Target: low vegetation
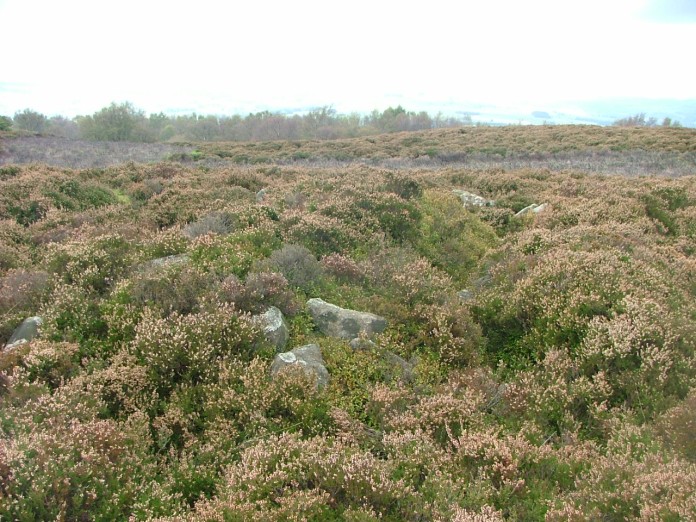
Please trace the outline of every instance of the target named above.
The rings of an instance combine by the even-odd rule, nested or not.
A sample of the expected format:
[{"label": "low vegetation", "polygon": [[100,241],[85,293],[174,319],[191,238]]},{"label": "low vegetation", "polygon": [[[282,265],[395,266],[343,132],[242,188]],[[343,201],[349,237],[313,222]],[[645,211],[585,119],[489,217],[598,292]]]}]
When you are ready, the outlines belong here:
[{"label": "low vegetation", "polygon": [[[696,450],[693,442],[696,396],[696,183],[693,167],[696,131],[678,128],[513,127],[448,129],[347,140],[201,144],[170,160],[73,169],[44,162],[0,166],[0,345],[30,315],[44,319],[39,338],[0,353],[0,520],[310,520],[314,521],[689,520],[696,518]],[[320,388],[304,372],[269,373],[276,353],[254,317],[270,307],[280,308],[288,324],[289,349],[315,342],[320,347],[331,382]],[[305,304],[310,297],[385,317],[388,325],[367,350],[319,333]],[[515,155],[544,159],[542,166],[468,164],[461,158]],[[608,156],[626,164],[627,176],[593,174]],[[471,192],[495,204],[466,207],[455,189]],[[636,154],[655,162],[642,164],[641,172],[630,172]],[[571,169],[563,167],[562,154],[584,159]],[[660,161],[680,161],[677,173]]]}]

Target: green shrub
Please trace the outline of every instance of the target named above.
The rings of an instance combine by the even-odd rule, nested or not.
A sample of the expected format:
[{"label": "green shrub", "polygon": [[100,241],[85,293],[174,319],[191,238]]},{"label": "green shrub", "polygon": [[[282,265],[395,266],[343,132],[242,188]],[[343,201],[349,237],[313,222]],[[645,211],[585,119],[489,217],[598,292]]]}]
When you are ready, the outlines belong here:
[{"label": "green shrub", "polygon": [[90,208],[96,208],[107,205],[119,203],[118,197],[108,188],[92,183],[81,183],[74,179],[69,179],[61,182],[55,190],[46,190],[44,193],[52,202],[56,208],[68,210],[84,210]]},{"label": "green shrub", "polygon": [[417,250],[437,267],[442,269],[457,280],[465,280],[481,258],[489,249],[497,244],[497,238],[493,229],[481,221],[477,215],[464,208],[460,200],[454,194],[431,191],[426,191],[421,205],[422,217],[414,244]]},{"label": "green shrub", "polygon": [[248,320],[242,318],[227,304],[187,315],[174,314],[162,319],[155,313],[147,312],[136,328],[136,336],[129,348],[130,352],[147,368],[150,381],[154,384],[160,397],[166,397],[179,385],[189,386],[213,382],[217,379],[219,360],[234,358],[250,359],[253,355],[258,333]]},{"label": "green shrub", "polygon": [[0,131],[7,131],[11,130],[13,122],[11,118],[3,115],[4,116],[0,116]]},{"label": "green shrub", "polygon": [[422,185],[410,177],[403,175],[397,175],[393,173],[389,173],[386,178],[386,183],[384,187],[385,191],[394,193],[405,200],[416,199],[422,196],[423,192]]},{"label": "green shrub", "polygon": [[133,303],[141,307],[150,306],[156,306],[167,315],[174,313],[187,314],[198,310],[199,300],[211,291],[216,281],[213,275],[202,271],[194,267],[174,267],[160,271],[154,270],[139,274],[131,278],[131,282],[127,290]]},{"label": "green shrub", "polygon": [[184,235],[192,239],[209,233],[213,233],[221,235],[225,235],[231,232],[235,225],[235,219],[231,214],[223,212],[212,212],[203,216],[196,221],[185,226],[183,230]]},{"label": "green shrub", "polygon": [[323,275],[323,269],[321,265],[314,255],[305,247],[291,244],[273,252],[260,266],[284,275],[290,285],[309,293],[320,285]]},{"label": "green shrub", "polygon": [[244,283],[232,274],[221,283],[220,296],[223,301],[233,303],[238,310],[254,313],[261,313],[270,306],[278,307],[285,315],[294,316],[301,307],[294,293],[290,290],[288,281],[282,274],[265,272],[249,273]]},{"label": "green shrub", "polygon": [[29,201],[23,205],[12,205],[8,206],[8,211],[9,215],[15,218],[18,224],[25,226],[28,226],[41,220],[46,214],[48,210],[41,202],[35,201]]}]

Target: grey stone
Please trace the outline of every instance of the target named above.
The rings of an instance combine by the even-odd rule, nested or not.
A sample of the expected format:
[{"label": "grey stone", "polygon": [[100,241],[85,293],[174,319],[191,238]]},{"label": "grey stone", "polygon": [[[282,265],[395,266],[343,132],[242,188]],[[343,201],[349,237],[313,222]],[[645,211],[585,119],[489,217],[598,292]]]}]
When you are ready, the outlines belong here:
[{"label": "grey stone", "polygon": [[370,313],[344,309],[314,297],[307,302],[307,306],[317,328],[324,334],[330,337],[345,339],[353,339],[364,333],[367,337],[380,333],[386,329],[387,323],[385,318]]},{"label": "grey stone", "polygon": [[354,338],[349,343],[351,348],[355,351],[367,351],[376,349],[377,345],[372,341],[368,339]]},{"label": "grey stone", "polygon": [[277,307],[270,306],[267,311],[262,314],[253,317],[253,321],[257,324],[262,327],[265,338],[268,341],[274,346],[277,352],[283,352],[289,339],[289,329],[282,313]]},{"label": "grey stone", "polygon": [[292,367],[300,368],[309,376],[316,379],[316,386],[320,388],[328,385],[330,378],[329,372],[326,368],[320,348],[317,344],[310,344],[296,348],[291,351],[278,354],[275,358],[271,365],[270,372],[272,377],[287,368]]},{"label": "grey stone", "polygon": [[463,290],[456,293],[459,298],[461,302],[468,302],[474,299],[474,293],[470,290]]},{"label": "grey stone", "polygon": [[470,192],[464,190],[458,189],[453,189],[452,192],[458,196],[461,200],[464,206],[495,206],[495,200],[488,200],[480,196]]},{"label": "grey stone", "polygon": [[190,261],[190,256],[187,254],[175,254],[177,255],[172,255],[154,259],[138,265],[137,269],[142,271],[159,270],[168,268],[172,266],[188,264]]},{"label": "grey stone", "polygon": [[525,215],[531,212],[535,214],[542,212],[548,207],[548,203],[544,203],[540,205],[534,203],[524,208],[515,214],[515,217],[520,217]]},{"label": "grey stone", "polygon": [[39,336],[40,332],[39,330],[43,322],[42,318],[38,316],[26,318],[20,326],[15,329],[4,349],[9,350],[13,349],[34,339]]}]

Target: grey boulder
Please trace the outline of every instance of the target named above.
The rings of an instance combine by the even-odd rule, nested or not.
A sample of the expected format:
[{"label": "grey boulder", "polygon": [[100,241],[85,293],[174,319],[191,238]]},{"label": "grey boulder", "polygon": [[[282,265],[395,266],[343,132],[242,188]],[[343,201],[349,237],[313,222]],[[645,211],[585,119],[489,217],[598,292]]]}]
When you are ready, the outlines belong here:
[{"label": "grey boulder", "polygon": [[520,217],[530,213],[536,214],[545,211],[548,206],[547,202],[540,205],[536,204],[532,204],[524,208],[515,214],[515,217]]},{"label": "grey boulder", "polygon": [[458,189],[453,189],[452,192],[457,195],[465,206],[495,206],[495,200],[488,200],[480,196],[470,192],[464,190]]},{"label": "grey boulder", "polygon": [[289,339],[289,329],[282,313],[277,307],[271,306],[262,314],[253,317],[254,323],[261,327],[263,331],[265,339],[274,346],[277,352],[283,352]]},{"label": "grey boulder", "polygon": [[386,318],[366,312],[361,312],[342,308],[314,297],[307,302],[307,306],[317,328],[326,336],[343,339],[354,339],[363,333],[368,337],[383,332],[387,326]]},{"label": "grey boulder", "polygon": [[309,377],[315,379],[316,387],[320,388],[329,384],[330,376],[325,364],[320,348],[317,344],[310,344],[293,349],[292,351],[278,354],[275,358],[271,365],[270,372],[272,378],[282,371],[287,371],[288,368],[299,368]]},{"label": "grey boulder", "polygon": [[5,347],[5,350],[11,350],[36,338],[40,334],[39,330],[43,323],[42,317],[34,316],[26,319],[22,322],[20,326],[16,328]]},{"label": "grey boulder", "polygon": [[175,254],[177,255],[172,255],[154,259],[141,264],[137,266],[137,269],[143,271],[153,271],[162,270],[174,266],[187,264],[191,261],[189,254]]},{"label": "grey boulder", "polygon": [[457,291],[457,295],[461,303],[462,302],[468,302],[473,300],[475,296],[474,297],[474,293],[470,290],[466,289],[458,292]]}]

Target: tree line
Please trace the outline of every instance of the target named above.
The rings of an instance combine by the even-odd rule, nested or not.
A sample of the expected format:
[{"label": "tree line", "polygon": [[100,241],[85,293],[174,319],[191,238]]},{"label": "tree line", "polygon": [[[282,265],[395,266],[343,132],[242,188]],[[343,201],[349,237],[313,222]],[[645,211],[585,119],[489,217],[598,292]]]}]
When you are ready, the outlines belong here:
[{"label": "tree line", "polygon": [[[654,127],[658,126],[658,119],[654,117],[650,117],[646,118],[646,113],[637,113],[637,114],[616,120],[613,124],[614,126],[627,127]],[[660,124],[663,127],[682,127],[681,123],[677,121],[673,121],[670,117],[665,117]]]},{"label": "tree line", "polygon": [[455,127],[472,124],[471,118],[467,116],[460,118],[446,117],[440,114],[433,116],[424,111],[412,113],[400,106],[390,107],[383,111],[374,110],[369,115],[351,114],[339,114],[331,107],[320,107],[301,114],[286,114],[266,111],[241,115],[224,116],[191,114],[187,115],[168,115],[161,112],[148,114],[126,102],[121,104],[113,103],[89,116],[78,116],[72,119],[61,116],[50,117],[30,109],[18,112],[11,118],[4,116],[0,117],[0,130],[18,130],[92,141],[120,141],[143,142],[172,141],[256,141],[302,139],[335,139],[394,132],[424,130],[434,128]]}]

